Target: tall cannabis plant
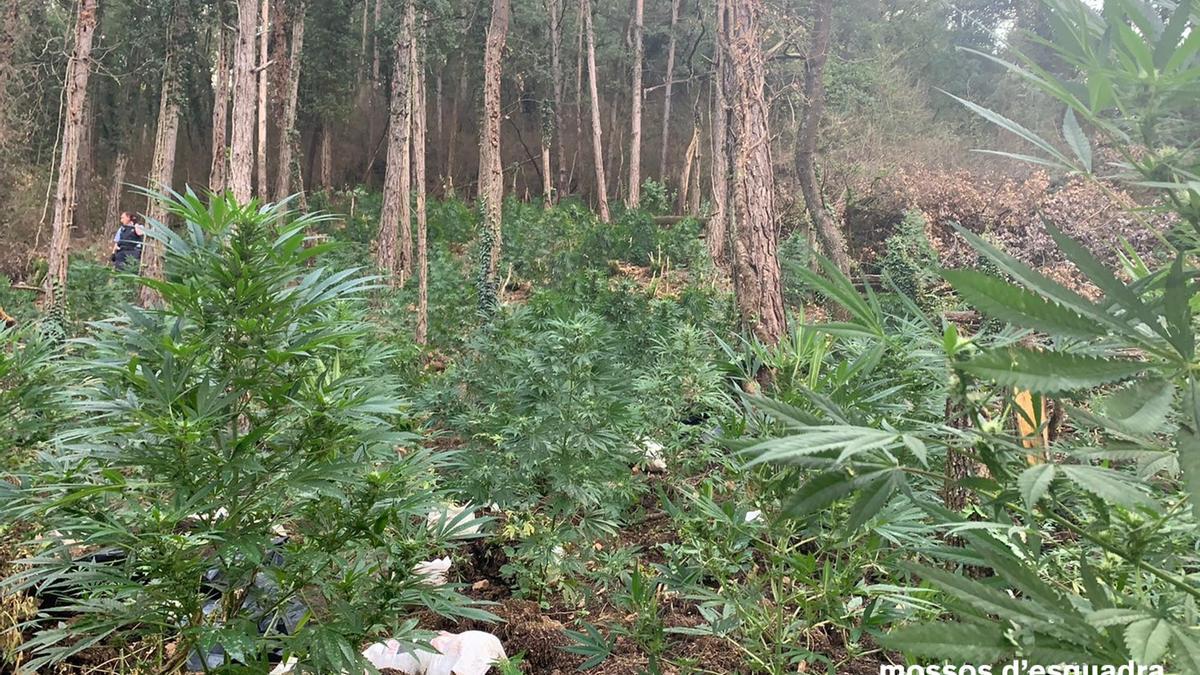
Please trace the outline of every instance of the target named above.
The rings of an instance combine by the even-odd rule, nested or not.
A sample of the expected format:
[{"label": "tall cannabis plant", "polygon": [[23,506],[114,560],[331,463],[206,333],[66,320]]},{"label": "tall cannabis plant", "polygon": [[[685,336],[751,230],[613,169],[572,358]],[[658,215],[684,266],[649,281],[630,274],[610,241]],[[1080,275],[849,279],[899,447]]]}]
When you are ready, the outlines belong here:
[{"label": "tall cannabis plant", "polygon": [[[817,399],[803,410],[763,399],[757,404],[787,429],[786,435],[753,445],[756,460],[812,466],[792,505],[801,516],[855,494],[847,528],[870,527],[877,512],[895,499],[920,505],[936,533],[913,552],[912,576],[940,590],[943,610],[959,619],[907,626],[886,636],[885,645],[918,657],[981,664],[1022,658],[1036,664],[1160,664],[1180,672],[1200,673],[1197,603],[1200,599],[1200,418],[1194,308],[1200,305],[1196,263],[1200,245],[1200,122],[1194,106],[1200,91],[1200,36],[1195,4],[1108,0],[1099,14],[1076,0],[1050,3],[1054,40],[1044,43],[1058,56],[1060,77],[1032,61],[1002,65],[1066,106],[1062,143],[1050,142],[1010,119],[967,101],[966,106],[1033,145],[1036,155],[1002,153],[1084,175],[1099,171],[1157,193],[1159,207],[1175,215],[1174,229],[1160,235],[1162,264],[1138,259],[1123,277],[1050,224],[1045,225],[1062,253],[1103,295],[1091,300],[962,229],[960,233],[1006,276],[1006,280],[974,270],[946,270],[942,274],[968,304],[1020,330],[999,340],[968,334],[943,321],[942,344],[952,375],[944,391],[946,419],[932,422],[900,416],[867,425]],[[826,329],[888,345],[890,329],[876,300],[858,296],[849,281],[831,269],[823,290],[846,307],[853,320]],[[1109,167],[1095,161],[1092,138],[1116,149],[1121,159]],[[1066,411],[1066,426],[1042,412],[1040,402],[1052,398]],[[945,497],[955,491],[966,496],[964,509]]]},{"label": "tall cannabis plant", "polygon": [[210,672],[246,666],[262,673],[268,662],[292,654],[319,672],[363,671],[358,654],[362,639],[381,633],[411,643],[419,637],[409,615],[415,608],[478,616],[452,588],[427,586],[411,569],[436,547],[424,518],[439,500],[431,459],[410,434],[395,431],[406,406],[382,364],[388,355],[370,341],[360,294],[374,282],[354,269],[334,270],[306,264],[327,249],[306,244],[305,232],[317,219],[292,215],[284,206],[241,205],[218,196],[207,202],[192,194],[163,197],[166,208],[184,226],[180,234],[154,223],[150,232],[165,248],[165,280],[142,280],[163,298],[160,309],[136,309],[95,326],[75,367],[76,381],[70,392],[78,418],[1,499],[4,518],[27,522],[36,534],[24,571],[4,581],[8,589],[38,594],[44,607],[29,629],[30,669],[61,661],[97,643],[130,646],[144,660],[165,670],[189,663]]}]

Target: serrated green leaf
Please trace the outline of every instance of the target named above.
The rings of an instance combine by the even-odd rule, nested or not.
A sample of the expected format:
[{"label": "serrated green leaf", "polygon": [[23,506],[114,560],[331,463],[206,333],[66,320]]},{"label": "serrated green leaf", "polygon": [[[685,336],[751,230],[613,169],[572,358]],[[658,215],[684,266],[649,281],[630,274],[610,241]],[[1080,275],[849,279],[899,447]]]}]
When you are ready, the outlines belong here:
[{"label": "serrated green leaf", "polygon": [[1065,114],[1063,124],[1063,132],[1064,138],[1086,171],[1090,173],[1092,169],[1092,152],[1089,140],[1080,125],[1072,109],[1068,107]]},{"label": "serrated green leaf", "polygon": [[1110,359],[1068,353],[1036,350],[1020,347],[1011,347],[983,353],[960,366],[965,370],[975,375],[993,380],[998,384],[1025,389],[1035,393],[1052,394],[1089,388],[1122,380],[1142,372],[1146,366],[1142,363],[1128,360]]},{"label": "serrated green leaf", "polygon": [[1108,333],[1103,325],[1048,300],[1039,295],[995,277],[973,270],[960,269],[956,270],[946,269],[940,273],[968,303],[983,313],[1011,324],[1058,335],[1086,338],[1094,338]]},{"label": "serrated green leaf", "polygon": [[1083,465],[1059,465],[1059,471],[1067,478],[1086,491],[1103,500],[1131,508],[1136,507],[1157,508],[1156,502],[1138,488],[1137,484],[1121,473],[1110,469]]},{"label": "serrated green leaf", "polygon": [[1161,432],[1171,411],[1174,400],[1175,387],[1172,382],[1158,378],[1146,378],[1135,382],[1102,400],[1098,407],[1103,416],[1117,427],[1128,434],[1146,436]]},{"label": "serrated green leaf", "polygon": [[1166,651],[1171,635],[1171,625],[1166,621],[1156,617],[1137,620],[1128,624],[1124,632],[1125,643],[1133,660],[1141,664],[1150,665],[1158,663]]},{"label": "serrated green leaf", "polygon": [[897,469],[888,472],[861,485],[862,492],[852,508],[846,527],[848,531],[853,532],[863,525],[880,511],[903,482],[903,472]]},{"label": "serrated green leaf", "polygon": [[828,471],[809,479],[789,501],[785,508],[785,513],[792,517],[805,516],[821,510],[854,490],[854,484],[849,476],[842,472]]},{"label": "serrated green leaf", "polygon": [[1158,318],[1142,300],[1103,263],[1078,242],[1064,233],[1054,224],[1048,221],[1042,221],[1046,231],[1054,240],[1065,257],[1073,263],[1087,278],[1104,292],[1106,301],[1115,304],[1129,315],[1138,319],[1165,338],[1169,337],[1165,328],[1159,323]]},{"label": "serrated green leaf", "polygon": [[1132,339],[1138,338],[1137,334],[1132,328],[1106,313],[1103,309],[1072,290],[1067,288],[1026,264],[991,244],[978,235],[956,224],[952,224],[956,231],[962,236],[978,251],[995,263],[1002,271],[1011,276],[1028,289],[1048,299],[1081,315],[1106,325],[1112,330]]},{"label": "serrated green leaf", "polygon": [[1095,611],[1088,614],[1087,619],[1090,624],[1098,628],[1105,628],[1115,626],[1125,625],[1136,620],[1146,618],[1146,613],[1144,611],[1124,608],[1109,608]]},{"label": "serrated green leaf", "polygon": [[1181,471],[1184,485],[1188,493],[1188,497],[1195,517],[1200,520],[1200,437],[1194,431],[1183,429],[1177,436],[1178,463]]},{"label": "serrated green leaf", "polygon": [[1037,503],[1045,494],[1056,475],[1056,465],[1049,463],[1043,463],[1025,469],[1018,478],[1018,487],[1027,507],[1032,510]]},{"label": "serrated green leaf", "polygon": [[747,396],[746,398],[753,407],[766,413],[771,417],[787,426],[794,428],[800,428],[820,424],[820,420],[810,413],[780,401],[766,397],[756,396]]},{"label": "serrated green leaf", "polygon": [[1011,653],[1011,647],[1005,640],[1002,633],[994,627],[960,623],[931,623],[920,625],[914,625],[894,630],[879,639],[883,646],[911,655],[940,659],[956,662],[979,663],[992,663],[1002,660]]},{"label": "serrated green leaf", "polygon": [[1172,634],[1172,642],[1175,646],[1174,655],[1182,672],[1194,675],[1200,675],[1200,636],[1195,629],[1190,629],[1174,624],[1171,628]]},{"label": "serrated green leaf", "polygon": [[[1045,608],[1035,605],[1028,601],[1015,598],[1002,591],[963,576],[935,568],[916,564],[905,564],[904,567],[968,606],[987,615],[992,615],[1021,624],[1032,626],[1044,631],[1066,637],[1070,635],[1062,634],[1065,626],[1048,621]],[[989,562],[997,562],[994,556]]]}]

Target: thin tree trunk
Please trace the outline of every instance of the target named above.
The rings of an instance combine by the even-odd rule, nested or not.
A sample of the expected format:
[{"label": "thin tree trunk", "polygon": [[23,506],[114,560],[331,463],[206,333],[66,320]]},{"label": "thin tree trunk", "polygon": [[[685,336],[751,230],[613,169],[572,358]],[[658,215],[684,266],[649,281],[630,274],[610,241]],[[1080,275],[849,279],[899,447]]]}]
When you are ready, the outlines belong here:
[{"label": "thin tree trunk", "polygon": [[106,227],[111,226],[117,222],[120,214],[123,210],[121,202],[125,188],[124,184],[128,167],[128,153],[122,148],[117,153],[112,166],[112,174],[107,197],[106,217],[104,222]]},{"label": "thin tree trunk", "polygon": [[290,51],[287,69],[286,88],[280,125],[279,159],[277,167],[276,200],[282,201],[292,194],[293,188],[302,193],[304,187],[302,183],[293,187],[298,168],[294,163],[299,151],[299,136],[296,126],[299,86],[305,27],[306,4],[305,0],[299,0],[293,8]]},{"label": "thin tree trunk", "polygon": [[554,130],[553,111],[548,111],[543,109],[541,122],[540,147],[541,152],[540,157],[542,168],[540,172],[542,179],[543,207],[547,209],[552,207],[554,200],[554,194],[551,161],[551,147]]},{"label": "thin tree trunk", "polygon": [[725,0],[718,0],[717,18],[718,30],[717,34],[715,74],[712,81],[712,101],[710,116],[712,154],[711,169],[712,195],[712,212],[709,217],[707,231],[707,242],[710,255],[716,265],[724,265],[726,258],[726,242],[730,231],[729,196],[729,177],[731,165],[728,140],[728,127],[729,113],[722,73],[725,67],[723,14]]},{"label": "thin tree trunk", "polygon": [[83,121],[82,116],[92,64],[91,55],[97,24],[98,0],[79,0],[78,5],[74,47],[67,69],[65,104],[62,135],[62,149],[59,162],[48,264],[43,297],[49,307],[56,302],[55,288],[65,288],[70,244],[70,231],[73,226],[76,207],[75,199],[79,151]]},{"label": "thin tree trunk", "polygon": [[412,7],[411,0],[406,0],[405,18],[396,39],[394,68],[392,77],[387,159],[383,202],[380,219],[377,258],[379,267],[385,272],[392,275],[394,283],[403,284],[403,276],[408,270],[401,239],[402,231],[411,234],[409,219],[411,215],[410,133],[411,129],[411,74],[412,24],[407,20],[408,9]]},{"label": "thin tree trunk", "polygon": [[[668,175],[667,167],[673,86],[674,71],[677,43],[677,29],[680,5],[680,0],[672,0],[667,60],[665,79],[660,161],[660,179],[665,182]],[[686,185],[681,185],[681,191],[687,189]]]},{"label": "thin tree trunk", "polygon": [[257,194],[264,200],[269,199],[268,166],[267,150],[268,146],[268,88],[270,72],[269,63],[269,51],[271,11],[271,0],[261,0],[260,8],[261,12],[259,27],[257,78],[258,89],[257,102],[257,137],[256,156],[257,178]]},{"label": "thin tree trunk", "polygon": [[0,23],[3,27],[0,37],[0,149],[6,145],[11,134],[9,127],[10,104],[11,98],[7,94],[7,87],[13,76],[13,57],[18,38],[22,33],[22,10],[25,0],[1,0],[0,5]]},{"label": "thin tree trunk", "polygon": [[571,171],[568,181],[568,185],[574,185],[575,168],[583,141],[583,110],[582,106],[583,78],[585,53],[584,48],[584,0],[579,0],[577,22],[578,26],[575,89],[575,123],[574,150]]},{"label": "thin tree trunk", "polygon": [[381,53],[379,47],[378,33],[382,20],[382,14],[383,0],[375,0],[373,16],[375,31],[375,35],[373,38],[373,51],[371,75],[371,81],[374,89],[379,86],[381,70]]},{"label": "thin tree trunk", "polygon": [[494,311],[498,289],[498,271],[502,246],[502,222],[503,178],[501,151],[501,101],[502,58],[508,31],[510,8],[509,0],[493,0],[491,17],[485,44],[483,78],[483,112],[480,129],[479,194],[483,217],[483,242],[485,259],[480,270],[480,308],[487,313]]},{"label": "thin tree trunk", "polygon": [[816,177],[815,160],[819,127],[825,104],[823,73],[827,58],[832,18],[832,0],[816,0],[814,7],[815,12],[811,45],[805,64],[804,90],[806,106],[802,119],[796,153],[796,171],[809,216],[820,238],[827,255],[843,273],[848,273],[851,265],[844,236],[840,229],[826,210],[823,197]]},{"label": "thin tree trunk", "polygon": [[774,176],[770,149],[769,112],[765,97],[765,63],[758,24],[761,12],[761,0],[727,0],[725,10],[725,76],[727,80],[727,91],[732,101],[732,120],[729,130],[733,148],[732,208],[737,222],[734,259],[737,278],[737,298],[743,321],[762,342],[775,345],[787,329],[782,297],[781,277],[777,253],[777,240],[774,201]]},{"label": "thin tree trunk", "polygon": [[[568,192],[567,179],[566,157],[563,139],[562,111],[564,103],[562,62],[561,58],[562,36],[562,20],[564,12],[560,0],[547,0],[547,10],[549,15],[550,29],[551,73],[553,97],[553,143],[558,164],[555,185],[559,198]],[[549,164],[547,161],[547,173],[549,173]]]},{"label": "thin tree trunk", "polygon": [[[155,142],[155,147],[150,176],[150,187],[155,191],[168,192],[172,189],[174,173],[180,114],[180,95],[178,84],[175,44],[174,26],[168,40]],[[147,236],[142,250],[141,273],[149,279],[162,279],[162,258],[159,241]],[[167,225],[167,212],[161,199],[149,198],[145,211],[152,225]],[[143,306],[152,306],[159,301],[158,293],[148,286],[143,286],[140,291],[140,299]],[[171,20],[177,24],[183,18],[177,14]]]},{"label": "thin tree trunk", "polygon": [[447,59],[443,56],[435,78],[435,96],[434,117],[436,124],[434,137],[431,142],[427,137],[427,145],[432,147],[433,156],[437,158],[438,154],[445,146],[445,129],[443,124],[444,116],[443,72],[446,65]]},{"label": "thin tree trunk", "polygon": [[235,198],[242,203],[249,201],[253,193],[254,146],[256,95],[255,72],[255,48],[257,33],[258,0],[238,0],[238,33],[234,56],[233,100],[232,109],[229,183]]},{"label": "thin tree trunk", "polygon": [[598,88],[598,74],[596,69],[595,42],[592,20],[590,0],[581,0],[581,12],[583,16],[584,32],[586,39],[589,91],[591,111],[593,157],[594,161],[598,208],[598,212],[602,222],[610,222],[605,174]]},{"label": "thin tree trunk", "polygon": [[637,209],[640,203],[641,169],[641,148],[644,46],[643,39],[644,9],[644,0],[634,0],[633,35],[633,63],[632,70],[629,180],[627,206],[631,209]]},{"label": "thin tree trunk", "polygon": [[457,91],[452,104],[449,128],[450,132],[446,139],[446,147],[447,155],[446,162],[445,177],[448,181],[452,192],[456,177],[455,165],[458,136],[460,132],[460,110],[467,96],[468,76],[467,64],[464,57],[460,65],[460,71]]},{"label": "thin tree trunk", "polygon": [[327,120],[322,122],[319,158],[321,181],[322,188],[327,195],[333,191],[332,162],[332,129],[330,124]]},{"label": "thin tree trunk", "polygon": [[688,206],[693,181],[692,177],[693,169],[698,173],[699,169],[697,159],[699,147],[699,125],[694,123],[693,132],[685,153],[679,184],[679,209],[685,213]]},{"label": "thin tree trunk", "polygon": [[415,331],[415,342],[422,345],[427,343],[428,329],[428,258],[427,254],[426,179],[427,101],[425,67],[425,42],[427,35],[424,27],[428,20],[428,14],[423,12],[420,29],[416,43],[416,56],[414,60],[413,113],[413,140],[412,145],[416,211],[416,262],[418,286],[417,320]]},{"label": "thin tree trunk", "polygon": [[209,178],[210,189],[215,193],[222,193],[226,190],[228,179],[228,128],[230,88],[229,55],[230,42],[224,24],[222,8],[224,2],[217,2],[217,52],[214,67],[214,98],[212,116],[212,134],[211,138],[212,156]]}]

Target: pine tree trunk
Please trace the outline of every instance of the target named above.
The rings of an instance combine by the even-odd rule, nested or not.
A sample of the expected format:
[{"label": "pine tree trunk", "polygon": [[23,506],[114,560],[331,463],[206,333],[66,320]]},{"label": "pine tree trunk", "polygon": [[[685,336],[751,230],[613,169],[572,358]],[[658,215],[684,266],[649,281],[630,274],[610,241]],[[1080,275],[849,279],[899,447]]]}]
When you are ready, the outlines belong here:
[{"label": "pine tree trunk", "polygon": [[584,0],[579,0],[577,21],[578,29],[576,51],[575,106],[575,130],[572,161],[570,174],[568,178],[568,186],[574,185],[575,170],[583,142],[583,110],[582,105],[584,61],[585,57],[584,42]]},{"label": "pine tree trunk", "polygon": [[0,33],[0,148],[5,148],[11,134],[9,125],[10,105],[11,98],[7,94],[7,88],[13,77],[13,58],[16,44],[22,30],[22,9],[25,0],[0,0],[0,25],[3,29]]},{"label": "pine tree trunk", "polygon": [[[76,230],[85,232],[91,230],[91,224],[88,220],[87,198],[90,185],[94,177],[94,171],[95,151],[93,138],[95,126],[94,95],[91,91],[85,96],[80,137],[75,199],[77,206],[74,226]],[[99,16],[98,23],[103,22],[103,17]]]},{"label": "pine tree trunk", "polygon": [[584,32],[586,40],[586,47],[592,130],[592,148],[595,171],[598,212],[602,222],[609,222],[611,218],[609,212],[605,174],[598,88],[598,74],[596,68],[595,43],[590,0],[581,0],[581,12],[583,16]]},{"label": "pine tree trunk", "polygon": [[54,288],[65,287],[66,282],[71,230],[74,223],[77,170],[84,111],[92,62],[91,54],[97,25],[98,0],[79,0],[74,45],[67,71],[61,154],[59,162],[48,264],[43,299],[48,306],[55,302]]},{"label": "pine tree trunk", "polygon": [[774,176],[770,150],[769,113],[765,97],[765,61],[760,42],[762,38],[758,25],[761,12],[761,0],[727,0],[725,10],[725,67],[726,89],[733,105],[729,131],[732,143],[733,175],[731,194],[731,206],[737,223],[734,256],[737,279],[737,298],[743,321],[763,343],[775,345],[787,330],[778,257],[774,201]]},{"label": "pine tree trunk", "polygon": [[483,112],[480,129],[479,194],[483,217],[483,240],[486,246],[480,272],[480,305],[482,310],[489,313],[495,309],[502,241],[502,222],[503,180],[501,149],[501,86],[503,55],[508,30],[510,9],[509,0],[493,0],[491,16],[485,44],[483,79]]},{"label": "pine tree trunk", "polygon": [[[155,148],[149,180],[151,189],[165,193],[172,190],[178,136],[180,109],[180,92],[178,86],[174,28],[168,40],[155,142]],[[142,252],[141,273],[149,279],[162,279],[162,266],[161,244],[152,237],[146,237]],[[146,213],[152,226],[167,225],[168,214],[160,199],[149,198]],[[140,299],[143,306],[152,306],[159,301],[158,293],[146,285],[140,289]],[[177,15],[173,20],[177,22],[182,18]]]},{"label": "pine tree trunk", "polygon": [[641,171],[642,100],[643,96],[643,70],[644,50],[643,35],[644,13],[644,0],[634,0],[633,35],[633,63],[632,70],[629,183],[627,204],[630,209],[637,209],[640,203]]},{"label": "pine tree trunk", "polygon": [[373,52],[371,74],[371,81],[374,88],[378,88],[380,83],[381,67],[381,53],[379,47],[378,33],[382,23],[382,16],[383,0],[375,0],[373,15],[373,25],[375,29],[375,36],[373,39]]},{"label": "pine tree trunk", "polygon": [[333,191],[332,160],[332,129],[329,121],[323,121],[321,131],[321,141],[319,155],[319,162],[322,188],[327,195]]},{"label": "pine tree trunk", "polygon": [[261,13],[259,27],[257,78],[258,91],[257,98],[257,131],[256,140],[257,194],[264,200],[269,199],[268,166],[268,89],[270,73],[269,60],[269,53],[271,10],[271,0],[261,0],[260,9]]},{"label": "pine tree trunk", "polygon": [[467,97],[468,77],[467,61],[463,59],[461,64],[457,91],[452,103],[449,130],[446,140],[446,159],[445,178],[448,182],[452,193],[456,178],[456,148],[458,140],[458,136],[461,131],[460,116],[462,106]]},{"label": "pine tree trunk", "polygon": [[558,167],[554,186],[559,198],[568,193],[566,159],[563,137],[563,124],[562,111],[564,103],[562,61],[561,56],[562,38],[561,23],[564,11],[560,0],[547,0],[547,7],[550,25],[551,74],[553,97],[553,141]]},{"label": "pine tree trunk", "polygon": [[[680,0],[672,0],[666,71],[665,76],[663,118],[661,141],[660,168],[659,175],[661,180],[665,182],[668,175],[668,155],[671,108],[672,104],[674,70],[677,44],[677,32],[680,4]],[[687,189],[687,185],[680,185],[681,191]]]},{"label": "pine tree trunk", "polygon": [[712,154],[711,171],[712,193],[712,210],[706,232],[710,256],[717,265],[724,265],[726,258],[726,244],[730,231],[729,192],[729,178],[731,165],[728,133],[729,115],[728,102],[725,92],[723,73],[727,58],[724,52],[725,34],[724,22],[725,0],[717,0],[717,33],[715,47],[715,74],[712,81],[712,100],[710,119]]},{"label": "pine tree trunk", "polygon": [[112,165],[112,173],[106,203],[106,214],[104,222],[106,227],[110,227],[117,223],[121,212],[124,210],[121,203],[125,189],[125,180],[128,167],[128,153],[122,148],[117,153]]},{"label": "pine tree trunk", "polygon": [[254,149],[256,98],[255,64],[256,60],[255,50],[258,24],[258,0],[238,0],[238,33],[234,51],[233,100],[232,106],[229,185],[236,200],[242,203],[249,201],[253,194]]},{"label": "pine tree trunk", "polygon": [[377,262],[381,270],[392,275],[394,282],[403,283],[403,275],[408,271],[400,239],[401,231],[409,231],[411,178],[410,173],[411,87],[411,24],[406,17],[412,0],[407,0],[404,20],[395,42],[395,62],[392,76],[387,158],[383,202],[380,219],[378,239]]},{"label": "pine tree trunk", "polygon": [[229,56],[230,41],[224,26],[222,7],[224,2],[217,2],[217,52],[214,67],[214,77],[211,145],[212,149],[212,158],[209,177],[209,188],[215,193],[222,193],[227,189],[228,177],[228,130],[230,87]]},{"label": "pine tree trunk", "polygon": [[806,106],[802,119],[796,153],[796,172],[809,216],[822,242],[826,254],[843,273],[848,273],[851,265],[844,236],[840,229],[826,210],[823,197],[816,177],[815,158],[819,127],[825,104],[823,73],[827,58],[832,18],[832,0],[816,0],[814,7],[815,16],[810,50],[805,63],[804,89]]},{"label": "pine tree trunk", "polygon": [[305,0],[299,0],[293,8],[289,58],[287,67],[282,116],[280,123],[279,159],[277,167],[276,200],[281,201],[290,196],[294,189],[303,193],[303,184],[293,184],[299,169],[295,159],[299,153],[299,136],[296,126],[299,86],[305,27],[306,4]]},{"label": "pine tree trunk", "polygon": [[[427,344],[428,328],[428,275],[426,199],[427,189],[426,178],[427,102],[425,67],[425,49],[426,31],[422,28],[416,40],[416,56],[414,60],[413,111],[413,139],[412,146],[416,212],[416,271],[418,286],[417,320],[415,331],[415,342],[422,345]],[[422,27],[428,22],[428,13],[423,13],[421,23]]]}]

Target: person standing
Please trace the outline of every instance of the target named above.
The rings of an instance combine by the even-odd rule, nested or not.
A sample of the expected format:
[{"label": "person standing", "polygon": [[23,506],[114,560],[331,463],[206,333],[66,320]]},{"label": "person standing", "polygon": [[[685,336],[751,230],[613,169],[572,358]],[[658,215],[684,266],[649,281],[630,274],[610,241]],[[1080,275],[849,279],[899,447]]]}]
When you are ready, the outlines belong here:
[{"label": "person standing", "polygon": [[112,254],[110,259],[115,269],[119,271],[137,272],[139,267],[145,238],[142,216],[126,211],[121,214],[120,218],[121,224],[114,237]]}]

